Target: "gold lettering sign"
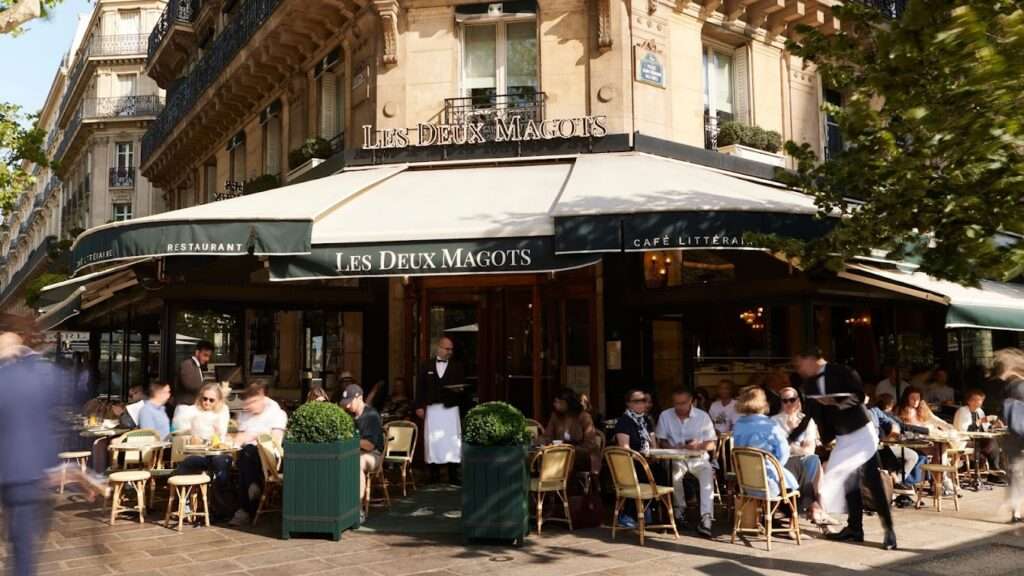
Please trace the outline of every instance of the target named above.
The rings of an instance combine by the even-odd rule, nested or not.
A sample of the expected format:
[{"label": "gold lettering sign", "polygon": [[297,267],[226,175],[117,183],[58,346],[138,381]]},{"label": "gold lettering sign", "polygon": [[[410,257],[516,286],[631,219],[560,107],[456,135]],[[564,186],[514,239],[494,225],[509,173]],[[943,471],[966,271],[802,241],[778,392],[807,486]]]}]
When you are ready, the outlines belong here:
[{"label": "gold lettering sign", "polygon": [[476,144],[491,142],[518,142],[578,138],[601,138],[607,135],[607,116],[582,116],[580,117],[538,121],[519,117],[505,118],[494,118],[491,123],[479,122],[460,124],[420,124],[415,128],[395,128],[375,129],[370,125],[363,125],[363,150],[398,149],[413,146],[442,146]]}]

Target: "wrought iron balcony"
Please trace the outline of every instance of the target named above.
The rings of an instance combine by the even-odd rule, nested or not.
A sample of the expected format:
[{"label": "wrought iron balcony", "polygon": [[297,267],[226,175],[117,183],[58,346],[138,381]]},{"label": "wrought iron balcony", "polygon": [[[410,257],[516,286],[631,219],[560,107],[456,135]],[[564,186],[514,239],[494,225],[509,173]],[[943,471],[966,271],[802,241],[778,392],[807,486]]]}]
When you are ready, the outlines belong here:
[{"label": "wrought iron balcony", "polygon": [[476,96],[445,99],[444,119],[446,124],[484,123],[486,128],[493,130],[494,119],[511,120],[518,119],[524,121],[530,120],[538,122],[544,119],[546,95],[543,91],[530,94],[511,94]]},{"label": "wrought iron balcony", "polygon": [[851,0],[857,3],[875,8],[890,18],[899,18],[905,10],[907,5],[907,0]]},{"label": "wrought iron balcony", "polygon": [[216,37],[189,74],[184,78],[168,98],[167,104],[160,115],[149,127],[142,140],[141,155],[144,164],[173,131],[184,117],[189,114],[196,103],[206,90],[224,71],[241,49],[269,18],[283,0],[247,0],[240,9],[239,14],[232,18],[221,33]]},{"label": "wrought iron balcony", "polygon": [[713,115],[705,114],[704,117],[704,134],[705,148],[709,150],[717,150],[718,146],[718,137],[720,126],[720,122],[718,117]]},{"label": "wrought iron balcony", "polygon": [[88,99],[83,102],[84,118],[89,119],[116,118],[126,118],[144,116],[157,116],[163,107],[163,98],[156,95],[138,95],[131,96],[96,98]]},{"label": "wrought iron balcony", "polygon": [[68,77],[67,87],[61,101],[61,110],[65,109],[76,92],[76,87],[84,72],[90,59],[102,57],[113,57],[144,56],[147,50],[148,34],[128,34],[126,35],[105,35],[95,36],[84,46],[80,48]]},{"label": "wrought iron balcony", "polygon": [[155,54],[171,29],[176,24],[191,24],[201,8],[201,0],[170,0],[157,23],[148,38],[147,60],[151,63]]},{"label": "wrought iron balcony", "polygon": [[134,188],[135,184],[136,169],[133,167],[114,167],[109,169],[109,187],[114,188]]}]

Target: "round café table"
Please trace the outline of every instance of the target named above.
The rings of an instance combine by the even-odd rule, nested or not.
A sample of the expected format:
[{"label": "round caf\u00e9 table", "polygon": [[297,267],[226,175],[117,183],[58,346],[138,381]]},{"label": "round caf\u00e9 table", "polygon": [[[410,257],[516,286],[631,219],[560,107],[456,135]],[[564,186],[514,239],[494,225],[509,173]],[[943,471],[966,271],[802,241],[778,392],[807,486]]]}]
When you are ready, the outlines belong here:
[{"label": "round caf\u00e9 table", "polygon": [[239,446],[225,446],[213,447],[206,445],[187,445],[183,447],[182,452],[187,455],[210,456],[230,455],[234,457],[241,449]]},{"label": "round caf\u00e9 table", "polygon": [[981,472],[980,468],[981,462],[980,440],[992,439],[998,441],[998,439],[1007,435],[1006,430],[993,430],[991,431],[966,431],[958,433],[963,437],[971,439],[973,444],[975,465],[974,474],[974,487],[975,491],[988,490],[992,488],[990,484],[981,480]]},{"label": "round caf\u00e9 table", "polygon": [[651,448],[647,455],[648,459],[656,461],[669,461],[688,460],[702,457],[708,455],[708,451],[702,450],[681,449],[675,448],[668,449],[660,448]]}]

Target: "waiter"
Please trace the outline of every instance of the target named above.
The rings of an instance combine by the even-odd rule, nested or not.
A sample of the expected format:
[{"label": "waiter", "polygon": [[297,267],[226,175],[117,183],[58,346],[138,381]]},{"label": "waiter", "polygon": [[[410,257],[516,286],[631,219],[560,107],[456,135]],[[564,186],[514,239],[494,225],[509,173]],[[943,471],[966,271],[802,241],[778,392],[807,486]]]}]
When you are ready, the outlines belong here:
[{"label": "waiter", "polygon": [[458,465],[461,460],[461,422],[459,408],[460,389],[464,383],[464,371],[460,364],[451,360],[454,347],[453,341],[445,335],[437,340],[434,357],[426,361],[420,368],[417,379],[416,412],[418,417],[424,419],[424,454],[432,482],[440,481],[440,464],[448,464],[448,481],[458,485]]},{"label": "waiter", "polygon": [[193,355],[182,362],[179,368],[178,381],[178,387],[176,391],[176,402],[180,405],[194,405],[195,398],[204,383],[203,367],[211,360],[213,345],[206,341],[200,341],[196,345]]},{"label": "waiter", "polygon": [[[864,405],[865,396],[861,379],[856,372],[842,365],[827,362],[818,348],[810,348],[801,351],[794,359],[795,370],[804,380],[803,391],[809,397],[804,405],[809,416],[790,435],[791,440],[802,433],[812,417],[820,430],[822,443],[827,445],[834,438],[836,442],[823,477],[821,492],[823,504],[828,512],[842,508],[844,498],[848,515],[847,526],[838,533],[829,535],[829,539],[840,541],[863,542],[863,499],[861,491],[861,478],[871,492],[879,516],[885,529],[883,549],[894,550],[897,546],[889,504],[882,485],[877,455],[878,433]],[[814,396],[827,396],[845,394],[849,396],[815,399]]]}]

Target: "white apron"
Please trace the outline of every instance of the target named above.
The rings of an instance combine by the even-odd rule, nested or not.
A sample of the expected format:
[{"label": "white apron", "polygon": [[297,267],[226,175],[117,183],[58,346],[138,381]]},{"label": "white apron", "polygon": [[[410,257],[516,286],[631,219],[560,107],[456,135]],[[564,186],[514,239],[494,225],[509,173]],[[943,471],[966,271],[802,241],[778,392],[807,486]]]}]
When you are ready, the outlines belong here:
[{"label": "white apron", "polygon": [[839,514],[846,512],[846,502],[845,497],[848,483],[858,481],[857,474],[861,466],[876,454],[878,447],[878,435],[874,423],[870,422],[854,432],[836,436],[836,443],[823,473],[821,488],[821,503],[826,512]]},{"label": "white apron", "polygon": [[427,464],[461,463],[461,425],[459,411],[457,407],[446,408],[442,403],[427,405],[425,417],[425,460]]}]

